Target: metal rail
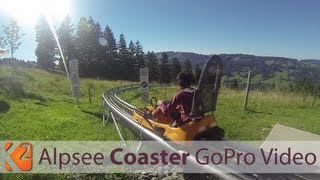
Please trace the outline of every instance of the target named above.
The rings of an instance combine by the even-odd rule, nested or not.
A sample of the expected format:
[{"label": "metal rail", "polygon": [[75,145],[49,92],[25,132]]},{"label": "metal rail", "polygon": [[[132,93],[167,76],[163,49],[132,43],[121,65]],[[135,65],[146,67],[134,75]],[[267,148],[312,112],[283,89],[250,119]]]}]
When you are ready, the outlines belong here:
[{"label": "metal rail", "polygon": [[[125,101],[119,98],[119,94],[124,91],[135,89],[137,89],[140,87],[137,85],[129,85],[123,86],[113,88],[106,91],[103,95],[103,103],[109,110],[122,120],[120,121],[125,123],[135,130],[146,136],[151,139],[158,142],[163,146],[174,152],[179,152],[181,151],[176,149],[167,142],[169,141],[165,141],[164,138],[157,135],[150,130],[142,126],[135,121],[132,117],[133,113],[135,110],[139,111],[139,109]],[[206,166],[201,166],[202,169],[206,169],[208,173],[209,172],[213,173],[217,177],[223,179],[284,179],[301,179],[305,180],[319,178],[319,175],[309,174],[252,174],[248,173],[244,174],[240,173],[229,174],[225,172],[231,172],[224,169],[219,169],[208,165]],[[198,166],[200,164],[193,163]]]}]

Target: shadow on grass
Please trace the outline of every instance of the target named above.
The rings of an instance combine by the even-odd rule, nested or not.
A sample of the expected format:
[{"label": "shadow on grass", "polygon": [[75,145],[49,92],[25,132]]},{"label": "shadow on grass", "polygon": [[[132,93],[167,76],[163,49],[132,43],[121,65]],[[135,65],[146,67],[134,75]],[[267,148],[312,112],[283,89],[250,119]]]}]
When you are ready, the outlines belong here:
[{"label": "shadow on grass", "polygon": [[271,115],[274,114],[270,112],[266,112],[259,110],[261,111],[259,111],[252,109],[248,109],[244,111],[246,112],[244,113],[249,114],[249,113],[256,114],[266,114]]},{"label": "shadow on grass", "polygon": [[83,110],[81,111],[84,113],[89,114],[94,116],[100,119],[102,119],[102,114],[98,112],[94,112]]},{"label": "shadow on grass", "polygon": [[41,101],[39,102],[35,102],[34,104],[47,107],[49,105],[45,104],[46,103]]},{"label": "shadow on grass", "polygon": [[26,93],[25,94],[25,98],[36,100],[39,100],[42,104],[46,102],[46,99],[42,96],[38,94],[28,92]]},{"label": "shadow on grass", "polygon": [[0,94],[2,94],[9,98],[14,100],[18,100],[24,98],[32,99],[35,100],[39,100],[41,103],[46,102],[45,98],[38,94],[30,92],[26,92],[23,87],[23,84],[17,80],[13,78],[0,78]]},{"label": "shadow on grass", "polygon": [[5,101],[0,100],[0,113],[5,113],[6,112],[10,109],[10,105]]}]

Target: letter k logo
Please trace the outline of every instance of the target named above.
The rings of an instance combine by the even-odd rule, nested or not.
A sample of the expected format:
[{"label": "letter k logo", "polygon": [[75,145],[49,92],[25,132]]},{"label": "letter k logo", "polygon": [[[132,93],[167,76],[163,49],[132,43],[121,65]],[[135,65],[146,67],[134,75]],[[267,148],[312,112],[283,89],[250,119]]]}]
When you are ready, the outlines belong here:
[{"label": "letter k logo", "polygon": [[[10,153],[10,158],[15,165],[22,171],[30,171],[32,168],[32,144],[27,142],[20,142],[16,148],[13,147],[13,142],[7,142],[5,145],[5,151],[6,153]],[[6,160],[4,165],[6,170],[8,171],[12,171],[12,163],[10,163],[7,161]]]}]

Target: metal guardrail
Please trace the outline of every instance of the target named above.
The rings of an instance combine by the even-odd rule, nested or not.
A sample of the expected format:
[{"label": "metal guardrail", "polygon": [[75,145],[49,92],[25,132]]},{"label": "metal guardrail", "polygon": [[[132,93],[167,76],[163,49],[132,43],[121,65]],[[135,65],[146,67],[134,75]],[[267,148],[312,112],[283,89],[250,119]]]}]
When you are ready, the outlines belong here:
[{"label": "metal guardrail", "polygon": [[[126,123],[131,127],[147,136],[152,140],[159,142],[163,146],[174,152],[181,152],[176,149],[161,137],[157,135],[150,130],[142,126],[135,121],[132,117],[133,113],[137,108],[125,101],[118,97],[121,92],[140,88],[139,85],[128,85],[126,86],[122,86],[113,88],[106,91],[103,95],[103,107],[108,108],[110,112],[114,113],[116,116],[120,118],[122,122]],[[318,179],[320,175],[310,174],[252,174],[248,173],[244,174],[241,173],[229,174],[225,172],[230,172],[223,169],[218,169],[217,167],[213,167],[209,165],[205,166],[201,166],[202,169],[206,169],[208,173],[209,172],[213,173],[213,176],[223,179],[283,179],[296,179],[294,180],[301,179],[305,180],[314,179]],[[200,166],[196,162],[195,165]]]}]

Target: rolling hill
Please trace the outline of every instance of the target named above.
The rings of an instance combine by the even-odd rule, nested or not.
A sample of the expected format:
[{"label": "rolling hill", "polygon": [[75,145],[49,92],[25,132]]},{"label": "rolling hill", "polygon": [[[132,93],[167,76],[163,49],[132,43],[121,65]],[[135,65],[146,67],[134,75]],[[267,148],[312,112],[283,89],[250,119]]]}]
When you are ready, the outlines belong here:
[{"label": "rolling hill", "polygon": [[[305,78],[310,78],[315,82],[320,83],[320,60],[311,59],[307,60],[300,60],[282,57],[257,56],[253,55],[243,54],[219,54],[223,61],[224,67],[224,76],[225,74],[224,83],[227,85],[233,82],[235,77],[240,84],[240,85],[245,83],[247,76],[248,71],[251,70],[252,78],[252,85],[259,88],[263,88],[272,86],[273,84],[279,87],[287,87],[290,83],[294,83]],[[197,64],[203,65],[210,55],[205,55],[187,52],[180,52],[166,51],[170,60],[173,57],[177,57],[181,63],[185,62],[187,59],[190,60],[193,66]],[[155,53],[159,59],[162,52]]]}]

